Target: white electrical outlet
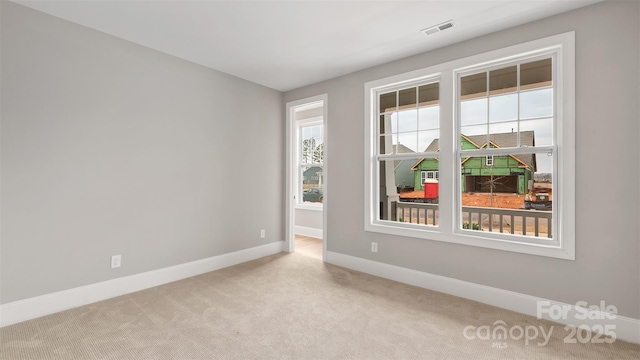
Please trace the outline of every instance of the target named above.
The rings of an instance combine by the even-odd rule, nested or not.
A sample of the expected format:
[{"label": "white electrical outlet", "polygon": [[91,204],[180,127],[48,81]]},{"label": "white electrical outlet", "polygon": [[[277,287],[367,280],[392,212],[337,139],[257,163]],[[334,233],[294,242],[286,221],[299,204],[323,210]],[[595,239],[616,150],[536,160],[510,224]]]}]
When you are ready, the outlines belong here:
[{"label": "white electrical outlet", "polygon": [[377,242],[372,242],[371,245],[371,252],[377,253],[378,251],[378,246]]},{"label": "white electrical outlet", "polygon": [[265,229],[261,229],[260,234],[260,238],[264,239],[266,236],[266,231]]},{"label": "white electrical outlet", "polygon": [[121,265],[121,255],[115,255],[111,256],[111,268],[119,268]]}]

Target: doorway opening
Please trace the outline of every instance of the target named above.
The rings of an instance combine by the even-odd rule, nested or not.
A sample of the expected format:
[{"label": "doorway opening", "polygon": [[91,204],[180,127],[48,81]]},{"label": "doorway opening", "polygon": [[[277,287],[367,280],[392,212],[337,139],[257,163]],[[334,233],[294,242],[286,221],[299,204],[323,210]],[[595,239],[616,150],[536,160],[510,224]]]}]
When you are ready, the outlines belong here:
[{"label": "doorway opening", "polygon": [[326,235],[327,169],[326,157],[327,151],[327,94],[321,95],[290,102],[286,104],[287,171],[286,200],[286,233],[285,250],[291,252],[299,252],[304,255],[324,259],[326,254],[327,242]]},{"label": "doorway opening", "polygon": [[323,260],[323,240],[318,238],[296,234],[295,235],[295,252],[298,254],[316,259]]}]

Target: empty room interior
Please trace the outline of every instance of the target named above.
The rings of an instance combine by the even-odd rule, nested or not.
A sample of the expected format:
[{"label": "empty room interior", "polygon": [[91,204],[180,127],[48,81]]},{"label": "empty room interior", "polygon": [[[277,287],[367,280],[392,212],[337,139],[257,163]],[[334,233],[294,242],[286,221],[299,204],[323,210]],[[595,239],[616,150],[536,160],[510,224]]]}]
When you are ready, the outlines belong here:
[{"label": "empty room interior", "polygon": [[0,359],[639,359],[640,349],[640,2],[634,0],[376,1],[55,1],[1,0],[0,17]]}]

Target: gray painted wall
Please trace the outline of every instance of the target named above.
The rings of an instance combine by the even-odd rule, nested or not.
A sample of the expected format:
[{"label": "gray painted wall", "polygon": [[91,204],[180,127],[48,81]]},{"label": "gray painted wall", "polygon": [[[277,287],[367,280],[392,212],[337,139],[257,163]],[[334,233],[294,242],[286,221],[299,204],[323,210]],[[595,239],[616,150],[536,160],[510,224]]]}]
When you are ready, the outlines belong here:
[{"label": "gray painted wall", "polygon": [[[348,75],[285,93],[285,101],[292,101],[322,93],[328,93],[330,122],[328,126],[330,175],[327,179],[327,192],[330,196],[327,205],[328,232],[325,236],[329,251],[341,253],[572,304],[583,300],[595,305],[601,300],[618,307],[619,314],[638,319],[640,314],[640,234],[638,223],[640,217],[639,156],[640,40],[640,4],[636,2],[603,2],[595,5]],[[570,261],[433,241],[364,232],[363,193],[360,187],[344,186],[364,177],[364,84],[369,81],[492,50],[572,30],[576,31],[576,218],[576,261]],[[379,253],[370,253],[371,241],[378,241]]]},{"label": "gray painted wall", "polygon": [[295,225],[313,229],[321,231],[323,230],[323,222],[322,224],[323,216],[323,210],[311,210],[296,208],[295,219]]},{"label": "gray painted wall", "polygon": [[[0,304],[240,250],[284,239],[284,114],[282,93],[8,2],[2,0],[1,89],[1,184],[2,204]],[[122,254],[122,268],[111,270],[108,263],[112,254]],[[267,240],[258,238],[262,228],[266,229]],[[246,174],[261,174],[258,187],[256,180]]]}]

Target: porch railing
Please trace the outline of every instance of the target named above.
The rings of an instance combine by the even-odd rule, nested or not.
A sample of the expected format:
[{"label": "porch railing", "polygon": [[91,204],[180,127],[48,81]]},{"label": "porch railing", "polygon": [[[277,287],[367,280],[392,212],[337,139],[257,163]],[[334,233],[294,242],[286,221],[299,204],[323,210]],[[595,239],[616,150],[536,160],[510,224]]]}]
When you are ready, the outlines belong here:
[{"label": "porch railing", "polygon": [[438,204],[406,202],[396,202],[396,209],[397,221],[419,224],[434,225],[438,225]]},{"label": "porch railing", "polygon": [[[546,211],[510,209],[463,206],[461,210],[463,224],[470,229],[494,232],[552,238],[552,212]],[[396,202],[396,221],[418,224],[431,225],[438,225],[438,204],[406,202]]]}]

